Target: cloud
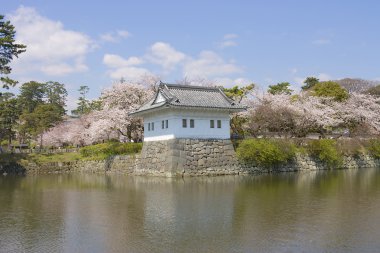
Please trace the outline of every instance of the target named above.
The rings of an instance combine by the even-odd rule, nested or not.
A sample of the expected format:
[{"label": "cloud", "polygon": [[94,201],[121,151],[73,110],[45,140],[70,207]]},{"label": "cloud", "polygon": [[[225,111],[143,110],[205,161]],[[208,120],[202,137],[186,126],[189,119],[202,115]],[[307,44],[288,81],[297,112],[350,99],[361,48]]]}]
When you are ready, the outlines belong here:
[{"label": "cloud", "polygon": [[19,59],[15,59],[13,73],[17,75],[22,73],[39,71],[47,75],[65,75],[71,73],[86,71],[88,68],[85,63],[85,57],[95,46],[92,40],[86,35],[82,33],[65,29],[61,22],[52,20],[42,16],[33,8],[21,6],[15,12],[8,15],[8,17],[17,30],[16,37],[17,42],[27,45],[27,49],[25,53],[21,54]]},{"label": "cloud", "polygon": [[173,48],[170,44],[162,42],[156,42],[149,48],[148,53],[146,57],[150,62],[162,66],[165,72],[169,72],[169,71],[173,70],[173,68],[186,59],[186,55],[183,53]]},{"label": "cloud", "polygon": [[234,63],[226,61],[216,53],[212,51],[202,51],[197,57],[193,57],[177,50],[168,43],[160,42],[156,42],[150,46],[145,54],[139,57],[135,56],[127,58],[118,55],[110,54],[105,54],[103,58],[103,63],[109,68],[108,73],[111,78],[116,79],[123,77],[127,79],[137,79],[142,76],[151,73],[144,65],[156,65],[160,66],[165,74],[171,74],[175,71],[181,71],[183,77],[192,78],[205,78],[213,81],[217,77],[224,77],[243,72],[242,68]]},{"label": "cloud", "polygon": [[294,68],[290,69],[290,71],[293,75],[297,73],[298,71],[298,69],[297,68]]},{"label": "cloud", "polygon": [[233,34],[226,34],[223,36],[223,40],[219,43],[219,47],[223,49],[224,48],[237,46],[238,45],[236,41],[234,40],[239,37],[237,36],[239,35]]},{"label": "cloud", "polygon": [[317,45],[326,45],[331,43],[332,42],[328,39],[319,39],[312,41],[312,44]]},{"label": "cloud", "polygon": [[140,58],[136,57],[129,57],[128,59],[124,59],[124,58],[118,55],[112,54],[105,54],[103,58],[103,63],[109,67],[114,68],[122,67],[126,67],[135,65],[139,65],[143,63],[145,62]]},{"label": "cloud", "polygon": [[237,38],[239,36],[236,34],[231,34],[233,33],[229,34],[225,34],[223,38],[226,40],[233,39]]},{"label": "cloud", "polygon": [[110,54],[106,54],[103,58],[103,63],[109,68],[108,72],[109,76],[113,79],[119,79],[124,78],[128,80],[137,80],[141,77],[151,73],[147,69],[135,66],[145,63],[142,59],[137,57],[130,57],[126,59],[118,55]]},{"label": "cloud", "polygon": [[199,54],[198,58],[189,60],[185,65],[183,70],[184,76],[196,77],[197,76],[205,77],[209,78],[213,77],[239,73],[243,72],[241,68],[233,63],[229,63],[224,61],[219,55],[212,51],[203,51]]},{"label": "cloud", "polygon": [[100,35],[100,39],[105,42],[109,42],[113,43],[120,42],[122,38],[123,39],[130,37],[131,35],[128,31],[124,30],[119,30],[115,32],[111,32],[105,33]]},{"label": "cloud", "polygon": [[230,88],[236,86],[236,85],[240,87],[250,85],[248,84],[254,83],[252,80],[245,78],[240,77],[240,78],[233,79],[229,78],[215,78],[215,83],[216,81],[217,85],[222,85],[223,87]]}]

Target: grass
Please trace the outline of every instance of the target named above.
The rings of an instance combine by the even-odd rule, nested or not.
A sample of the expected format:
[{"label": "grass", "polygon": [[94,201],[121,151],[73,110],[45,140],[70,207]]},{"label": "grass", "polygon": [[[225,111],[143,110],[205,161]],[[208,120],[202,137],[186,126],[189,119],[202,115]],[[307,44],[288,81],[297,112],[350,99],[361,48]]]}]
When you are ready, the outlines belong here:
[{"label": "grass", "polygon": [[80,152],[45,153],[18,154],[0,154],[0,163],[4,164],[6,163],[17,162],[21,163],[33,162],[39,164],[55,162],[71,162],[81,160],[104,160],[114,155],[126,155],[139,153],[141,151],[142,145],[141,143],[128,143],[108,142],[105,143],[87,146],[80,149]]}]

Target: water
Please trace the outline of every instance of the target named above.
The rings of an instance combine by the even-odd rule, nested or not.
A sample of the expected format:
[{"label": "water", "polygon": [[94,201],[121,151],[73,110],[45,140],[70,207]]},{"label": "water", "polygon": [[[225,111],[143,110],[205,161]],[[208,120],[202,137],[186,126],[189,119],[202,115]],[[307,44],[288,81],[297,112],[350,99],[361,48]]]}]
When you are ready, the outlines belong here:
[{"label": "water", "polygon": [[378,252],[380,248],[380,169],[353,170],[269,175],[246,177],[218,177],[174,179],[97,175],[61,175],[14,177],[0,177],[0,252],[205,252]]}]

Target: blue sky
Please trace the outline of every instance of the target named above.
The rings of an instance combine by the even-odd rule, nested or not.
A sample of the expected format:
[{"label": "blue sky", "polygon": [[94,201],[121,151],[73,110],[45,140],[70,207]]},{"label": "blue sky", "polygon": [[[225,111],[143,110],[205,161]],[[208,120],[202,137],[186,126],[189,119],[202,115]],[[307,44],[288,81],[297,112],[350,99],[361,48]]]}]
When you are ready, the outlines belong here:
[{"label": "blue sky", "polygon": [[164,1],[70,1],[15,0],[9,1],[1,0],[1,12],[16,25],[17,39],[28,45],[28,51],[13,63],[14,70],[12,77],[22,82],[30,80],[46,81],[51,80],[65,83],[69,90],[71,107],[75,102],[79,85],[88,85],[91,90],[90,97],[97,97],[103,89],[121,77],[132,80],[147,74],[159,75],[163,81],[174,82],[183,78],[206,78],[227,86],[254,82],[264,88],[268,85],[287,80],[295,87],[299,87],[305,77],[316,76],[322,79],[337,79],[347,77],[358,77],[366,79],[380,79],[380,33],[378,32],[380,23],[380,1],[287,1]]}]

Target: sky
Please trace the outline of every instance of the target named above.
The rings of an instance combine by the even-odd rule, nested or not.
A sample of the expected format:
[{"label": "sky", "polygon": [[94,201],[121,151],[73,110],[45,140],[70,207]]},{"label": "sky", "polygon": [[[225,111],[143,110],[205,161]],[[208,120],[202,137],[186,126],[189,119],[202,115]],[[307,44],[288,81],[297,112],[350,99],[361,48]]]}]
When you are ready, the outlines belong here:
[{"label": "sky", "polygon": [[347,77],[380,80],[380,29],[380,1],[325,0],[311,1],[306,0],[228,1],[195,0],[189,1],[144,1],[91,1],[7,0],[0,0],[1,13],[16,26],[16,40],[27,45],[27,51],[12,63],[13,71],[11,77],[22,83],[32,80],[39,81],[57,81],[65,84],[69,92],[68,109],[74,109],[80,84],[90,86],[89,98],[97,98],[103,90],[122,78],[133,81],[147,75],[158,75],[163,82],[173,83],[184,78],[193,79],[202,78],[214,81],[223,86],[246,85],[253,82],[263,89],[269,85],[287,81],[297,90],[307,76],[316,76],[321,80],[338,79]]}]

